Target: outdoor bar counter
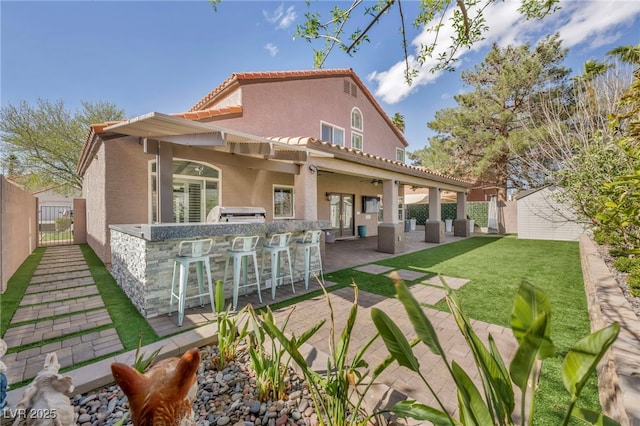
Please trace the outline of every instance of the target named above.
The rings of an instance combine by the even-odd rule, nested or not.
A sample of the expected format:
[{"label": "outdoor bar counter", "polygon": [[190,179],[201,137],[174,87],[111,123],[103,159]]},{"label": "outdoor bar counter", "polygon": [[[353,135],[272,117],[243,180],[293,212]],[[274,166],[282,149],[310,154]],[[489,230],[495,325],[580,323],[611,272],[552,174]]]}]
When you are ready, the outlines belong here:
[{"label": "outdoor bar counter", "polygon": [[[234,237],[256,235],[261,237],[257,247],[258,263],[260,268],[262,245],[274,233],[292,232],[291,255],[293,261],[295,244],[307,230],[325,230],[331,228],[330,221],[283,220],[266,223],[235,223],[231,222],[217,223],[167,224],[127,224],[110,226],[111,244],[111,274],[142,315],[148,318],[168,313],[174,261],[180,241],[208,238],[212,238],[214,243],[211,255],[211,274],[214,281],[223,279],[227,251]],[[198,289],[193,269],[189,276],[188,290]],[[232,292],[231,278],[225,286],[225,298],[230,299]],[[300,268],[294,268],[294,281],[299,281],[301,277]],[[265,302],[271,300],[271,291],[263,291],[262,295]],[[198,303],[197,299],[187,300],[187,307]],[[264,290],[264,280],[261,276],[261,286]],[[264,268],[269,266],[267,261]]]}]

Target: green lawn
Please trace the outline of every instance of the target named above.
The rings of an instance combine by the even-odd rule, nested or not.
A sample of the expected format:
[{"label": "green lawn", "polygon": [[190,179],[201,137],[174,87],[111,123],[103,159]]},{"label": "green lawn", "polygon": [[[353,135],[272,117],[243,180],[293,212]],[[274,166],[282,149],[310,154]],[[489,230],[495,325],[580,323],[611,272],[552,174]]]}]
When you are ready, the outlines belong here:
[{"label": "green lawn", "polygon": [[[381,261],[375,263],[396,268],[470,279],[469,283],[457,291],[469,317],[503,326],[509,326],[511,312],[517,289],[523,278],[546,292],[552,306],[551,337],[557,348],[557,357],[546,360],[543,366],[534,417],[534,425],[556,425],[561,423],[562,417],[556,406],[567,407],[568,401],[559,373],[562,361],[571,345],[590,332],[590,328],[581,269],[578,244],[573,242],[519,240],[512,237],[495,238],[487,237],[477,237]],[[388,296],[393,296],[393,284],[383,275],[373,275],[347,269],[329,274],[324,278],[338,282],[340,288],[354,280],[362,290]],[[597,384],[594,378],[584,390],[579,405],[599,410]],[[446,310],[446,304],[442,301],[435,308]]]}]

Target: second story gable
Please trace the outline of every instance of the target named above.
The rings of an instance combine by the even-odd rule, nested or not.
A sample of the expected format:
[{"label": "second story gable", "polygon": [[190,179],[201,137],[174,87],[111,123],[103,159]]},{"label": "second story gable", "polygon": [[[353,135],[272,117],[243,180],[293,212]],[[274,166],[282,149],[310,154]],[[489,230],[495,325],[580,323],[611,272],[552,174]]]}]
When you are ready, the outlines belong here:
[{"label": "second story gable", "polygon": [[309,137],[395,161],[404,162],[404,151],[408,143],[363,83],[351,69],[330,70],[236,73],[211,92],[191,109],[190,113],[222,108],[241,107],[242,114],[233,118],[222,116],[214,118],[218,125],[266,137],[302,136]]}]

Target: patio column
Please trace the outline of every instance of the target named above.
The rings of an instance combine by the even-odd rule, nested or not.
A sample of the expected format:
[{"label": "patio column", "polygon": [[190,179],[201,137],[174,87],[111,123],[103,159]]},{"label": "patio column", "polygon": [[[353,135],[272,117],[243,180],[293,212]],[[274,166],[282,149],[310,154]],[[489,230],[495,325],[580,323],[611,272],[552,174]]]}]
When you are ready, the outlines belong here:
[{"label": "patio column", "polygon": [[156,168],[157,176],[158,212],[158,223],[173,223],[173,160],[173,146],[171,143],[159,141],[158,146]]},{"label": "patio column", "polygon": [[454,236],[469,237],[469,230],[467,218],[466,203],[466,192],[457,192],[457,216],[454,222]]},{"label": "patio column", "polygon": [[386,253],[400,253],[404,251],[404,230],[403,225],[398,217],[398,198],[399,184],[394,180],[385,180],[383,183],[383,223],[378,225],[378,251]]},{"label": "patio column", "polygon": [[444,223],[441,219],[441,211],[440,188],[434,187],[429,187],[429,218],[425,224],[425,242],[434,243],[440,243],[444,242],[445,234],[445,228]]},{"label": "patio column", "polygon": [[313,221],[317,220],[317,206],[318,202],[317,185],[317,167],[312,164],[304,164],[300,166],[300,173],[294,176],[294,196],[295,202],[294,206],[296,219],[309,220]]}]

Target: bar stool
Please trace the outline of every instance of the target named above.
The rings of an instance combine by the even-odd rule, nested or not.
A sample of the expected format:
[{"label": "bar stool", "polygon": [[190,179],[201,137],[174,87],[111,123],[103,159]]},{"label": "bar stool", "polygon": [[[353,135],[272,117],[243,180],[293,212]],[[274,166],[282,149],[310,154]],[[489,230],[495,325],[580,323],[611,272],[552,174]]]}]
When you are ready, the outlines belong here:
[{"label": "bar stool", "polygon": [[[210,258],[209,258],[213,243],[213,239],[203,239],[199,240],[185,241],[180,242],[178,254],[175,258],[174,263],[173,275],[170,299],[169,316],[173,314],[173,300],[175,297],[178,301],[178,326],[181,326],[183,321],[186,300],[199,297],[201,306],[204,306],[204,300],[203,296],[208,293],[204,291],[203,283],[204,279],[203,270],[206,270],[208,283],[208,292],[213,313],[215,314],[214,295],[211,276]],[[190,267],[191,263],[195,263],[199,290],[198,294],[186,297],[187,289],[186,289]]]},{"label": "bar stool", "polygon": [[[289,245],[292,235],[289,231],[288,233],[274,234],[271,237],[268,243],[263,246],[263,250],[261,266],[261,276],[263,276],[265,260],[268,254],[270,255],[271,267],[271,287],[272,299],[275,300],[276,290],[276,285],[281,277],[284,285],[284,279],[288,276],[290,279],[293,293],[295,293],[295,289],[293,281],[293,271]],[[282,275],[280,259],[281,254],[286,254],[289,272],[289,274]]]},{"label": "bar stool", "polygon": [[[324,280],[322,268],[320,242],[320,238],[322,234],[322,230],[317,230],[313,231],[306,231],[302,240],[297,242],[296,246],[294,262],[297,266],[297,256],[301,250],[304,258],[304,265],[303,269],[305,285],[305,289],[308,289],[309,276],[311,272],[320,272],[321,281],[324,285]],[[313,267],[311,260],[312,252],[314,248],[317,252],[317,266]]]},{"label": "bar stool", "polygon": [[[237,304],[239,288],[242,287],[245,289],[245,296],[247,287],[256,285],[260,304],[262,302],[256,252],[256,247],[260,236],[240,236],[234,238],[230,247],[227,252],[227,258],[225,264],[225,269],[223,281],[226,285],[227,280],[228,268],[230,260],[233,259],[233,309],[237,309]],[[248,283],[248,257],[253,259],[255,274],[255,283]],[[240,286],[240,275],[242,271],[244,278],[244,284]]]}]

